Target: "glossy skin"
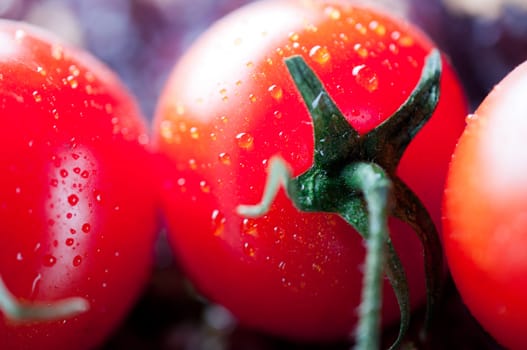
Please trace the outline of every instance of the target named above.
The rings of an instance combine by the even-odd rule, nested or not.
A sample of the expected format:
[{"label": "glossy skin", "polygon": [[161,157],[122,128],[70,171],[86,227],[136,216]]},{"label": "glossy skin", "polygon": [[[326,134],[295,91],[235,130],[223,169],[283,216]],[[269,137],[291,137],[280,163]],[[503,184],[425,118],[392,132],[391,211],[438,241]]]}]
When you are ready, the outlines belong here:
[{"label": "glossy skin", "polygon": [[527,222],[525,216],[527,205],[527,155],[525,151],[527,127],[525,116],[527,109],[525,94],[527,87],[527,64],[523,63],[502,80],[487,97],[472,116],[455,152],[449,173],[445,196],[444,243],[452,274],[465,303],[487,331],[506,347],[513,349],[525,349],[527,345],[527,334],[524,329],[527,319],[527,304],[524,299],[527,288],[527,256],[525,252],[527,241]]},{"label": "glossy skin", "polygon": [[[396,110],[412,90],[419,77],[424,58],[433,46],[420,33],[406,24],[394,21],[370,11],[313,2],[283,1],[261,1],[247,6],[218,22],[195,43],[175,68],[160,101],[155,121],[155,146],[166,159],[163,201],[172,244],[179,260],[190,278],[204,295],[225,306],[245,325],[277,335],[303,340],[327,340],[347,337],[354,328],[362,280],[360,269],[364,257],[363,243],[359,235],[340,218],[331,214],[298,212],[283,192],[279,193],[269,213],[258,219],[243,218],[235,213],[237,205],[258,203],[263,190],[268,159],[278,153],[291,165],[295,176],[309,168],[313,158],[313,131],[310,117],[284,66],[283,57],[301,53],[318,75],[352,126],[362,133],[370,130]],[[456,140],[463,128],[466,109],[463,96],[448,64],[444,61],[443,98],[437,112],[403,158],[398,173],[422,198],[437,223],[446,166]],[[408,269],[412,300],[416,305],[422,302],[424,294],[422,255],[419,243],[412,231],[393,219],[391,226],[403,262]],[[386,284],[385,322],[396,321],[399,311],[390,287]]]},{"label": "glossy skin", "polygon": [[0,105],[2,125],[0,129],[0,223],[0,274],[9,289],[18,299],[36,303],[72,297],[83,297],[90,303],[89,311],[78,316],[51,322],[20,324],[11,322],[0,311],[0,343],[3,349],[83,349],[95,347],[114,329],[139,295],[149,275],[152,259],[152,249],[156,228],[155,197],[150,177],[137,167],[148,167],[151,155],[146,146],[148,141],[145,125],[137,106],[113,73],[89,56],[34,28],[7,21],[0,21]]}]

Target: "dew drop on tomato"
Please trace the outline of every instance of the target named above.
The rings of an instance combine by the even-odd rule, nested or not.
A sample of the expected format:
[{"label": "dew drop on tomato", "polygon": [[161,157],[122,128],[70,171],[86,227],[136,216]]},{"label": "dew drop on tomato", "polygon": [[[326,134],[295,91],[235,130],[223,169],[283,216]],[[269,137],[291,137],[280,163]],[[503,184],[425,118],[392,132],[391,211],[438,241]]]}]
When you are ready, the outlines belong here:
[{"label": "dew drop on tomato", "polygon": [[318,45],[317,45],[313,47],[312,47],[309,53],[309,56],[316,62],[320,64],[324,64],[328,62],[330,60],[331,56],[329,51],[327,47]]},{"label": "dew drop on tomato", "polygon": [[76,89],[78,86],[79,85],[77,79],[73,76],[71,75],[66,78],[68,84],[72,89]]},{"label": "dew drop on tomato", "polygon": [[88,223],[86,223],[82,225],[82,228],[81,228],[84,233],[89,233],[91,229],[91,225]]},{"label": "dew drop on tomato", "polygon": [[257,236],[258,234],[258,226],[257,222],[253,219],[248,218],[244,218],[242,222],[242,232],[247,235],[253,236]]},{"label": "dew drop on tomato", "polygon": [[221,164],[226,165],[230,165],[231,163],[231,158],[229,154],[225,152],[223,152],[218,155],[218,158]]},{"label": "dew drop on tomato", "polygon": [[190,135],[192,139],[197,140],[198,140],[200,136],[199,129],[196,127],[191,127],[190,130]]},{"label": "dew drop on tomato", "polygon": [[199,185],[200,185],[200,188],[203,193],[210,193],[211,188],[210,186],[206,181],[202,180]]},{"label": "dew drop on tomato", "polygon": [[96,190],[94,192],[93,190],[93,195],[95,199],[95,200],[97,203],[101,203],[102,201],[102,196],[100,192]]},{"label": "dew drop on tomato", "polygon": [[255,257],[256,253],[255,249],[249,242],[245,242],[243,245],[243,250],[244,254],[250,257]]},{"label": "dew drop on tomato", "polygon": [[42,100],[42,95],[37,91],[33,91],[32,95],[35,101],[35,102],[40,103]]},{"label": "dew drop on tomato", "polygon": [[225,226],[226,219],[224,215],[218,210],[216,209],[217,210],[213,210],[211,217],[212,221],[213,235],[215,236],[219,236],[223,233]]},{"label": "dew drop on tomato", "polygon": [[250,150],[253,148],[254,144],[254,138],[251,134],[243,132],[236,135],[236,137],[238,146],[243,149]]},{"label": "dew drop on tomato", "polygon": [[353,68],[352,73],[357,83],[369,92],[373,92],[377,90],[379,86],[379,83],[377,75],[374,70],[367,66],[363,64],[357,66]]},{"label": "dew drop on tomato", "polygon": [[51,267],[55,265],[57,261],[56,257],[50,254],[46,254],[43,258],[43,265],[47,267]]},{"label": "dew drop on tomato", "polygon": [[79,201],[79,197],[77,195],[73,194],[69,196],[68,197],[68,202],[71,206],[75,206]]},{"label": "dew drop on tomato", "polygon": [[75,256],[72,263],[74,267],[79,267],[82,262],[82,257],[80,255],[76,255],[78,256]]},{"label": "dew drop on tomato", "polygon": [[276,85],[271,85],[268,89],[268,90],[271,95],[276,101],[280,101],[281,100],[283,96],[283,92],[282,88]]}]

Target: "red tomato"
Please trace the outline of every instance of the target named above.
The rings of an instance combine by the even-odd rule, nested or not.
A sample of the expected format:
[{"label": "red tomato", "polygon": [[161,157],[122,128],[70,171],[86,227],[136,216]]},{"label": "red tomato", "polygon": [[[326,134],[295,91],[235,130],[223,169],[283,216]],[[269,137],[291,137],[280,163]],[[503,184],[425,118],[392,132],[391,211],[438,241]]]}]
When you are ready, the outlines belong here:
[{"label": "red tomato", "polygon": [[527,87],[527,63],[523,63],[498,84],[469,119],[467,127],[454,153],[445,193],[444,214],[444,238],[446,253],[453,277],[466,305],[486,329],[501,343],[511,349],[525,349],[527,345],[527,335],[525,326],[527,321],[527,303],[524,296],[527,291],[527,165],[526,141],[527,125],[525,117],[527,110],[525,95]]},{"label": "red tomato", "polygon": [[89,304],[89,310],[75,317],[46,322],[15,323],[0,311],[0,342],[2,349],[76,349],[93,348],[114,329],[137,298],[149,275],[152,259],[152,249],[156,227],[155,200],[149,175],[139,169],[148,167],[151,155],[146,146],[148,139],[144,122],[137,105],[113,73],[85,53],[67,45],[33,27],[14,22],[0,21],[0,108],[1,112],[0,145],[0,276],[16,299],[31,303],[44,303],[71,297],[84,297]]},{"label": "red tomato", "polygon": [[[268,160],[278,153],[291,165],[295,177],[307,170],[313,163],[313,127],[308,112],[285,67],[283,58],[296,54],[302,55],[319,77],[351,125],[362,134],[369,131],[391,115],[407,98],[419,79],[424,59],[433,46],[420,32],[407,23],[367,9],[339,3],[277,0],[251,4],[220,20],[193,45],[175,68],[160,101],[155,121],[155,146],[168,160],[164,181],[163,204],[173,247],[189,277],[203,294],[227,307],[243,324],[274,334],[302,340],[326,340],[347,337],[355,326],[362,282],[361,267],[364,255],[362,238],[337,215],[318,213],[300,213],[281,190],[267,214],[260,219],[248,219],[235,214],[237,205],[257,203],[263,191]],[[410,146],[397,172],[423,200],[438,225],[440,220],[440,202],[447,165],[454,145],[463,128],[466,109],[463,94],[447,61],[442,78],[442,98],[436,113]],[[424,294],[423,264],[420,243],[408,227],[393,219],[391,226],[397,248],[407,269],[413,303],[420,304]],[[385,322],[397,320],[399,310],[390,286],[386,283]]]}]

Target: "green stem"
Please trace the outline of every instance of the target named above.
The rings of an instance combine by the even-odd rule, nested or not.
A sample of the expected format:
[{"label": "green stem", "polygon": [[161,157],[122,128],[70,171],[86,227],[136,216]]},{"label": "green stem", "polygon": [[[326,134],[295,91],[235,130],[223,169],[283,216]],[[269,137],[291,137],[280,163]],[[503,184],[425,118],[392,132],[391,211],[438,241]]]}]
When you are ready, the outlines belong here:
[{"label": "green stem", "polygon": [[357,329],[355,350],[376,350],[380,348],[382,296],[383,278],[383,268],[385,260],[385,242],[389,234],[388,226],[389,204],[391,189],[391,182],[385,172],[379,166],[372,163],[357,163],[349,166],[350,170],[346,172],[351,174],[351,178],[347,179],[347,183],[351,188],[362,192],[368,209],[369,233],[366,240],[367,248],[363,281],[362,300],[359,310],[359,323]]},{"label": "green stem", "polygon": [[85,312],[89,309],[89,303],[86,299],[78,297],[67,298],[51,302],[31,304],[22,303],[18,301],[14,295],[9,290],[0,276],[0,309],[10,321],[19,322],[25,322],[44,321],[55,320],[68,317],[72,317],[78,314]]}]

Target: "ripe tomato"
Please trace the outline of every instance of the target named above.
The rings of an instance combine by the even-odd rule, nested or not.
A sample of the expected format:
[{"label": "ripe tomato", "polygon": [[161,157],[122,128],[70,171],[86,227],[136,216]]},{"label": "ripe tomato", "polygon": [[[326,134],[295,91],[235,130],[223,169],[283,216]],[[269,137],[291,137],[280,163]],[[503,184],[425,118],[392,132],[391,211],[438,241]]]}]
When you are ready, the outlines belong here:
[{"label": "ripe tomato", "polygon": [[448,175],[444,206],[444,238],[446,253],[453,277],[467,306],[484,327],[501,343],[511,349],[525,349],[527,345],[525,326],[527,319],[527,304],[524,297],[527,290],[527,256],[525,252],[527,241],[527,222],[525,214],[527,209],[527,160],[525,135],[527,131],[525,116],[527,109],[524,93],[527,88],[527,63],[523,63],[502,80],[485,99],[471,117],[456,149]]},{"label": "ripe tomato", "polygon": [[151,155],[147,148],[146,128],[137,105],[112,72],[88,55],[59,41],[38,29],[19,23],[0,20],[0,115],[2,127],[0,131],[0,277],[16,299],[31,304],[43,304],[72,297],[84,298],[89,304],[89,310],[76,316],[52,321],[18,323],[0,309],[0,342],[2,349],[74,349],[92,348],[101,342],[123,317],[137,297],[149,276],[156,225],[155,201],[149,176],[137,170],[148,165]]},{"label": "ripe tomato", "polygon": [[[321,80],[351,125],[361,134],[368,132],[392,114],[405,101],[419,79],[424,58],[432,48],[431,43],[411,25],[368,9],[334,2],[280,0],[258,2],[244,7],[219,21],[192,46],[174,69],[159,103],[155,121],[155,147],[167,160],[163,183],[163,204],[172,245],[189,277],[204,295],[225,306],[245,325],[274,334],[302,340],[326,340],[347,337],[355,326],[362,282],[361,267],[364,255],[362,238],[347,224],[334,214],[298,212],[281,190],[267,215],[255,220],[236,215],[237,205],[257,203],[263,191],[268,160],[278,154],[289,163],[295,176],[307,170],[313,163],[313,126],[306,108],[285,67],[283,58],[301,54]],[[397,173],[421,198],[438,225],[443,184],[450,153],[463,127],[466,107],[463,95],[448,62],[443,62],[442,99],[435,114],[407,150]],[[415,234],[399,221],[392,220],[390,224],[395,242],[407,271],[414,305],[422,301],[424,292],[422,251]],[[396,320],[400,311],[387,283],[384,313],[386,323]]]}]

